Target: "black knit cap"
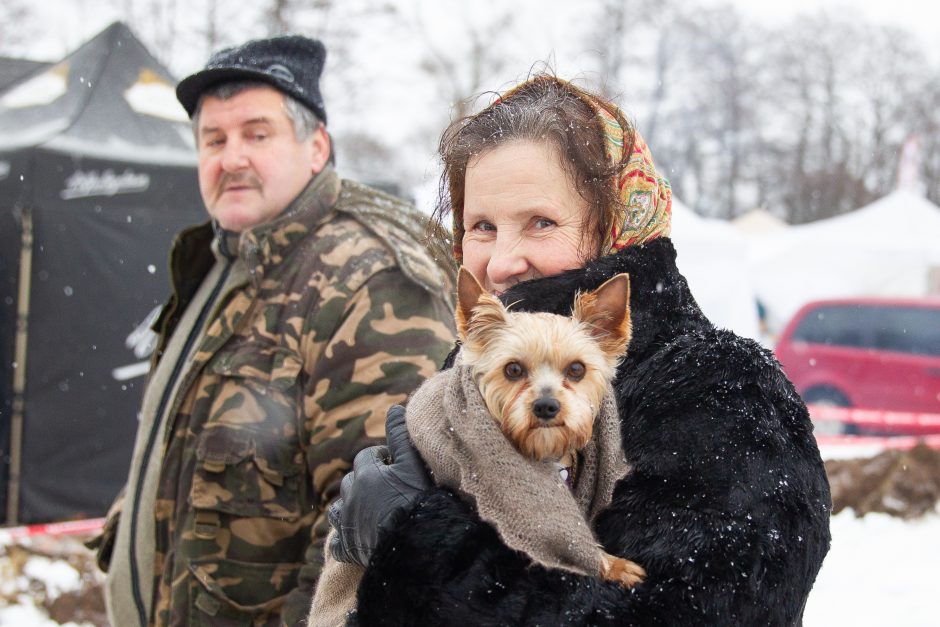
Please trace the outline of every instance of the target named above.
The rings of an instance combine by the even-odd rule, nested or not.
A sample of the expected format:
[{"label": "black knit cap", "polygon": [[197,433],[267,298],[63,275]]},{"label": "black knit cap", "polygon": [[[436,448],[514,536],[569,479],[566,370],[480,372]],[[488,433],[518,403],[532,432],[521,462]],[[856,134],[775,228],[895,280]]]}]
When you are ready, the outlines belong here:
[{"label": "black knit cap", "polygon": [[204,69],[185,78],[177,85],[176,96],[191,118],[194,114],[201,95],[207,90],[222,83],[244,80],[255,80],[267,83],[284,93],[294,98],[312,110],[322,122],[326,123],[326,113],[319,87],[319,80],[325,62],[326,50],[321,42],[306,37],[291,35],[251,41],[239,46],[224,49],[212,55]]}]

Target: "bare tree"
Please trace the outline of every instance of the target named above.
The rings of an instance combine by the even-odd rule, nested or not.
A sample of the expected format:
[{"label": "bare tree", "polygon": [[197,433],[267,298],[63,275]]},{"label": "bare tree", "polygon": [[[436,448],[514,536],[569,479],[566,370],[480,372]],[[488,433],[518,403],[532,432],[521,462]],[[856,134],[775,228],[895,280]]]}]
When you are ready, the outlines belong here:
[{"label": "bare tree", "polygon": [[916,124],[913,130],[918,135],[921,165],[921,178],[924,184],[927,198],[936,204],[940,204],[940,68],[935,68],[922,77],[921,96],[915,100],[913,110],[916,116]]},{"label": "bare tree", "polygon": [[[650,0],[601,0],[592,7],[590,24],[584,35],[586,45],[598,61],[598,90],[607,97],[614,98],[620,96],[625,82],[628,67],[643,60],[641,52],[634,44],[636,34],[642,29],[648,30],[654,25],[648,20],[638,20],[636,16],[645,14],[651,4]],[[633,90],[628,90],[631,96]]]},{"label": "bare tree", "polygon": [[642,0],[620,3],[602,2],[597,5],[599,23],[587,33],[589,49],[601,48],[598,58],[602,87],[619,83],[625,86],[621,100],[634,103],[643,113],[638,126],[652,147],[659,166],[670,178],[677,196],[701,213],[729,218],[760,203],[796,224],[852,210],[891,190],[897,156],[901,143],[913,131],[922,135],[924,173],[935,166],[937,111],[936,70],[926,66],[922,51],[907,34],[868,24],[851,14],[823,12],[798,18],[771,32],[745,20],[731,8],[664,4],[655,11],[643,11],[644,20],[634,19]]},{"label": "bare tree", "polygon": [[421,41],[425,51],[420,63],[420,69],[438,85],[442,94],[454,107],[454,118],[465,117],[470,111],[470,98],[480,93],[492,76],[500,74],[506,68],[507,56],[499,45],[494,45],[504,33],[510,32],[515,15],[511,7],[495,5],[488,21],[482,24],[469,17],[467,5],[460,4],[460,10],[464,13],[460,21],[462,31],[455,41],[448,41],[446,45],[442,44],[419,10],[415,13],[412,23],[415,34]]},{"label": "bare tree", "polygon": [[219,30],[219,12],[218,10],[219,0],[207,0],[205,16],[205,34],[206,46],[211,52],[219,47],[220,35]]},{"label": "bare tree", "polygon": [[650,144],[655,145],[658,138],[657,134],[658,126],[666,98],[669,94],[668,88],[673,66],[675,62],[674,45],[674,35],[671,29],[661,28],[656,38],[656,45],[652,63],[654,71],[653,88],[649,98],[649,111],[643,133]]},{"label": "bare tree", "polygon": [[[909,133],[920,134],[924,177],[930,198],[940,201],[940,92],[937,67],[928,66],[921,49],[904,33],[870,25],[847,13],[805,15],[769,32],[728,7],[703,6],[671,0],[599,0],[574,10],[581,20],[566,26],[563,38],[580,42],[580,53],[594,60],[598,89],[624,106],[653,149],[659,168],[671,179],[676,195],[700,213],[728,218],[760,204],[795,224],[851,210],[892,189],[898,151]],[[137,32],[172,67],[187,59],[189,72],[213,50],[259,36],[299,31],[323,40],[329,52],[323,83],[340,165],[347,164],[370,178],[392,177],[407,184],[422,178],[425,161],[449,117],[463,117],[478,103],[470,99],[532,65],[531,48],[520,53],[522,23],[553,7],[524,0],[511,4],[494,1],[447,4],[450,14],[441,15],[440,4],[431,0],[264,0],[248,7],[212,0],[191,0],[193,7],[175,0],[111,0],[120,5]],[[18,21],[13,17],[0,21],[0,44],[19,33],[3,25]],[[10,0],[1,10],[12,16],[27,6],[22,0]],[[409,97],[418,98],[425,113],[413,121]],[[385,103],[390,85],[400,90]]]},{"label": "bare tree", "polygon": [[271,36],[285,34],[291,30],[291,25],[290,14],[294,3],[289,0],[268,0],[267,7],[263,10],[267,34]]},{"label": "bare tree", "polygon": [[[430,155],[450,115],[457,118],[467,115],[473,105],[472,97],[496,85],[495,78],[508,68],[514,59],[500,43],[508,40],[517,7],[496,3],[480,6],[475,3],[453,3],[454,11],[460,13],[444,24],[429,17],[429,13],[438,8],[435,2],[390,2],[377,9],[374,3],[366,3],[360,7],[344,5],[343,24],[356,24],[357,32],[368,34],[368,41],[356,47],[354,37],[345,37],[350,54],[341,72],[332,72],[330,80],[343,85],[331,92],[341,94],[344,114],[355,116],[362,112],[374,116],[377,100],[390,68],[401,78],[412,73],[415,90],[433,97],[416,104],[426,111],[407,133],[407,139],[394,144],[377,128],[371,141],[366,141],[361,128],[344,128],[338,131],[339,163],[376,168],[356,173],[371,180],[392,178],[405,187],[415,184],[425,177],[426,162],[420,155]],[[383,114],[385,124],[396,125],[400,122],[388,102]],[[396,59],[395,67],[389,68],[386,57]],[[401,138],[402,129],[396,126],[394,136]],[[394,47],[394,54],[384,53]],[[414,64],[402,68],[401,63]],[[396,86],[401,94],[402,84]]]},{"label": "bare tree", "polygon": [[904,142],[917,126],[916,107],[911,106],[925,87],[920,78],[930,74],[924,54],[904,33],[892,28],[882,27],[873,30],[867,39],[871,46],[871,60],[876,62],[866,69],[866,78],[862,92],[866,106],[868,134],[868,150],[863,151],[862,169],[870,174],[866,181],[868,188],[876,195],[883,195],[895,187],[897,158]]},{"label": "bare tree", "polygon": [[177,17],[177,0],[162,0],[162,2],[151,2],[147,7],[149,15],[144,18],[143,22],[151,24],[151,39],[153,52],[167,65],[173,60],[174,48],[177,43],[178,26]]},{"label": "bare tree", "polygon": [[[181,3],[176,0],[115,0],[115,5],[123,19],[145,43],[155,56],[169,68],[183,66],[186,73],[202,63],[211,52],[239,41],[245,37],[246,31],[237,17],[246,15],[244,7],[235,7],[220,0],[192,0],[188,3]],[[245,22],[251,22],[250,16]]]},{"label": "bare tree", "polygon": [[700,213],[729,218],[754,205],[758,197],[753,157],[761,144],[757,121],[758,99],[754,50],[759,36],[755,27],[745,27],[740,16],[730,8],[676,11],[661,26],[654,40],[656,44],[648,66],[652,68],[653,86],[648,95],[648,122],[641,129],[657,156],[657,163],[670,175],[676,195]]},{"label": "bare tree", "polygon": [[774,81],[763,106],[765,124],[785,130],[768,139],[783,150],[778,166],[767,163],[763,183],[768,204],[783,208],[790,223],[800,223],[843,213],[868,203],[893,188],[896,156],[903,141],[919,124],[916,104],[925,90],[921,77],[929,74],[922,51],[903,33],[840,16],[823,13],[794,21],[771,37],[777,48],[769,54],[768,77]]},{"label": "bare tree", "polygon": [[12,53],[18,50],[37,33],[37,19],[31,7],[31,3],[21,0],[5,0],[0,6],[0,52]]},{"label": "bare tree", "polygon": [[722,15],[709,15],[710,19],[704,25],[707,30],[701,32],[703,61],[712,68],[712,78],[709,85],[703,85],[708,101],[701,103],[714,108],[715,125],[711,128],[717,149],[712,157],[722,171],[715,173],[715,205],[703,207],[711,214],[729,219],[737,216],[743,203],[748,209],[755,199],[741,197],[742,186],[754,177],[747,165],[754,152],[758,126],[755,109],[756,88],[753,78],[756,74],[756,68],[752,67],[752,52],[755,44],[749,37],[755,32],[750,28],[744,28],[740,16],[722,11]]}]

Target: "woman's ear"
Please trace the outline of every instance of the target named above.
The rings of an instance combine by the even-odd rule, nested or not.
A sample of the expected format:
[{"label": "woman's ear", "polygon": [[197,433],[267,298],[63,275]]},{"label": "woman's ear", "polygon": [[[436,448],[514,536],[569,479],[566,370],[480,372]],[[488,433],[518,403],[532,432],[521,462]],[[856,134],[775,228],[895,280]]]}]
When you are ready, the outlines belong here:
[{"label": "woman's ear", "polygon": [[591,333],[599,342],[603,350],[609,355],[619,357],[625,352],[631,338],[632,332],[629,301],[630,295],[629,274],[621,273],[610,279],[593,291],[579,294],[575,298],[574,317],[588,325]]}]

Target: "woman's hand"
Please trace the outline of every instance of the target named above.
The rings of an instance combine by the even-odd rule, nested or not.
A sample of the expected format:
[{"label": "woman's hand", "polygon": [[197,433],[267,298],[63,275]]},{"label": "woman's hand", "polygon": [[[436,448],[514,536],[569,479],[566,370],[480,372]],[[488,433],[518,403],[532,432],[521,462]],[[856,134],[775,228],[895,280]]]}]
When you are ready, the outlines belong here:
[{"label": "woman's hand", "polygon": [[328,513],[329,522],[336,531],[329,548],[335,560],[367,566],[378,540],[379,532],[399,510],[409,508],[421,493],[433,485],[418,452],[410,442],[406,428],[404,407],[396,405],[388,409],[386,421],[387,446],[375,446],[363,450],[355,457],[352,471],[345,476],[341,484],[340,497],[331,506]]}]

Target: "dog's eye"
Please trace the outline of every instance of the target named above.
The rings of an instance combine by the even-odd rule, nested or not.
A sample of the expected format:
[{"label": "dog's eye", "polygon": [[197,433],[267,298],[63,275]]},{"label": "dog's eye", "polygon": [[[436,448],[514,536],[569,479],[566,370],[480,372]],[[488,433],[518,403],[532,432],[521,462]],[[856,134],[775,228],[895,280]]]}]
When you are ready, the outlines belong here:
[{"label": "dog's eye", "polygon": [[509,362],[504,368],[505,377],[510,380],[517,380],[521,378],[525,375],[525,368],[518,362]]},{"label": "dog's eye", "polygon": [[582,379],[585,375],[586,371],[584,364],[576,361],[571,363],[568,367],[566,371],[566,377],[573,380],[578,381]]}]

